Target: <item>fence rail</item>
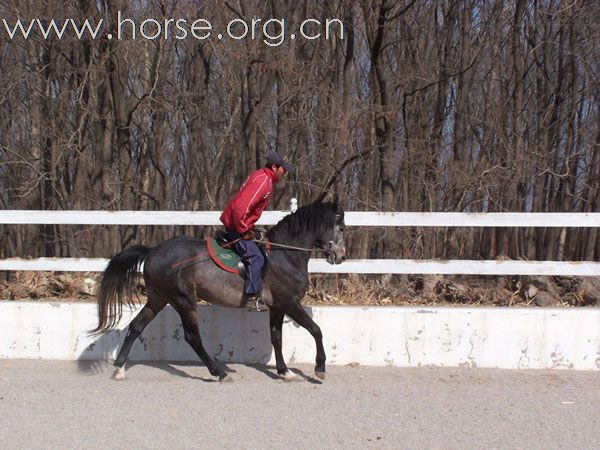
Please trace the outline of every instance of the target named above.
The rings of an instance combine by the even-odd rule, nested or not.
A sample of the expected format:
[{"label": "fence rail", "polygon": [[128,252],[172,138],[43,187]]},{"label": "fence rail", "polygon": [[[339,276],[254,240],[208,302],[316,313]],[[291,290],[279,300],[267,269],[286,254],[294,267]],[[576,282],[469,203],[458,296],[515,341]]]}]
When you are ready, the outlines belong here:
[{"label": "fence rail", "polygon": [[[399,260],[393,259],[349,260],[340,265],[332,266],[322,259],[310,259],[309,271],[313,273],[411,274],[456,274],[600,276],[600,262],[591,262],[496,260]],[[346,212],[345,218],[347,226],[446,227],[600,227],[600,213],[422,213],[400,212]],[[5,210],[0,212],[0,224],[51,224],[74,225],[220,225],[219,211],[120,211],[116,212],[98,211],[55,211]],[[108,260],[100,258],[48,258],[28,259],[13,258],[0,261],[0,270],[7,271],[29,270],[34,271],[83,271],[96,272],[104,270]],[[263,213],[259,224],[271,225],[276,223],[291,211],[269,211]]]},{"label": "fence rail", "polygon": [[[309,273],[339,273],[376,274],[441,274],[518,275],[549,275],[572,276],[600,276],[600,263],[587,262],[540,261],[504,260],[406,260],[380,259],[348,260],[339,265],[331,265],[323,259],[310,259],[309,264]],[[48,258],[28,259],[12,258],[0,261],[0,271],[61,271],[84,272],[102,272],[108,263],[108,259],[96,258]]]},{"label": "fence rail", "polygon": [[[347,226],[416,227],[600,227],[600,213],[460,213],[456,212],[440,213],[396,212],[345,212],[345,221]],[[1,210],[0,215],[0,224],[51,224],[74,225],[221,225],[219,211],[54,211],[29,210]],[[258,223],[264,225],[274,225],[291,211],[265,211]]]}]

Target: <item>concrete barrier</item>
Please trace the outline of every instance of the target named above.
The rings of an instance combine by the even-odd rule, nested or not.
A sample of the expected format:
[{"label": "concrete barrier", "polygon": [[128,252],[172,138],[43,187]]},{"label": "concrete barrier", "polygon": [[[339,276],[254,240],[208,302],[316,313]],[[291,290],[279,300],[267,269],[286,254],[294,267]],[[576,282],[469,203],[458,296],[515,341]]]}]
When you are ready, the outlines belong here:
[{"label": "concrete barrier", "polygon": [[[336,307],[306,307],[308,311],[322,329],[329,364],[388,365],[402,367],[415,367],[428,365],[509,368],[600,370],[600,309],[478,308]],[[126,311],[120,329],[94,339],[85,332],[96,325],[96,305],[87,303],[60,303],[0,301],[0,358],[87,359],[113,359],[125,335],[122,330],[137,311]],[[268,314],[200,305],[198,309],[203,341],[209,353],[221,362],[260,363],[274,364],[269,333]],[[199,361],[184,339],[182,328],[177,315],[171,308],[166,308],[148,327],[131,351],[131,360]],[[313,363],[315,356],[314,341],[308,332],[287,318],[284,324],[284,356],[289,363]]]}]

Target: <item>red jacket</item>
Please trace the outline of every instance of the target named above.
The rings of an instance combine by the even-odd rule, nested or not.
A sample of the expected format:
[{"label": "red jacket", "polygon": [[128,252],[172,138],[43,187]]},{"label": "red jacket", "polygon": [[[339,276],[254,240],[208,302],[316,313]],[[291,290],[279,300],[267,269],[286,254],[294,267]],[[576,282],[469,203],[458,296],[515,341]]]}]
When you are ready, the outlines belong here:
[{"label": "red jacket", "polygon": [[238,233],[242,234],[251,229],[259,218],[265,208],[272,193],[273,185],[277,180],[274,172],[268,168],[262,168],[249,175],[240,189],[231,200],[221,215],[220,220],[226,228],[235,229]]}]

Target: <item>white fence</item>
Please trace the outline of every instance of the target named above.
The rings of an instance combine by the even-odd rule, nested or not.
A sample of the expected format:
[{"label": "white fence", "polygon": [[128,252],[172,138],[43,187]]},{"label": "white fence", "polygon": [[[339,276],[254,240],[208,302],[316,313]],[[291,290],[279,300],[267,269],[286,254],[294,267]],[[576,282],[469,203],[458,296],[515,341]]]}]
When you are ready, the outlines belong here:
[{"label": "white fence", "polygon": [[[417,367],[425,365],[484,367],[600,370],[600,311],[587,309],[507,308],[428,308],[308,307],[307,311],[324,331],[324,343],[330,364],[359,364]],[[86,303],[0,302],[0,358],[112,359],[122,339],[122,330],[118,329],[98,339],[91,338],[86,331],[97,324],[96,305]],[[600,262],[523,261],[495,260],[491,261],[351,260],[334,267],[319,258],[309,262],[310,272],[346,273],[513,274],[600,276]],[[203,336],[208,351],[224,362],[274,363],[268,332],[268,314],[199,305]],[[600,214],[531,214],[389,213],[346,212],[347,226],[486,227],[600,227]],[[219,212],[0,211],[0,224],[146,225],[218,225]],[[146,330],[143,345],[137,341],[131,352],[132,359],[147,359],[197,361],[197,357],[181,342],[183,334],[177,314],[168,307]],[[0,260],[0,270],[103,271],[107,263],[106,259],[57,258],[15,259]],[[314,363],[314,339],[287,318],[284,323],[284,357],[297,363]],[[266,225],[275,223],[290,211],[265,212],[260,223]],[[138,308],[125,311],[124,327]]]},{"label": "white fence", "polygon": [[[310,259],[309,272],[316,273],[412,274],[458,274],[600,276],[600,262],[535,261],[509,260],[408,260],[396,259],[348,260],[342,264],[334,266],[321,259]],[[345,219],[347,226],[442,227],[600,227],[600,213],[421,213],[399,212],[346,212]],[[117,212],[95,211],[52,211],[6,210],[0,212],[0,224],[121,225],[220,225],[218,211],[182,212],[178,211],[121,211]],[[109,260],[98,258],[46,258],[30,259],[12,258],[0,261],[0,270],[7,271],[19,270],[46,271],[103,271]],[[258,223],[262,225],[273,225],[290,211],[266,211]]]}]

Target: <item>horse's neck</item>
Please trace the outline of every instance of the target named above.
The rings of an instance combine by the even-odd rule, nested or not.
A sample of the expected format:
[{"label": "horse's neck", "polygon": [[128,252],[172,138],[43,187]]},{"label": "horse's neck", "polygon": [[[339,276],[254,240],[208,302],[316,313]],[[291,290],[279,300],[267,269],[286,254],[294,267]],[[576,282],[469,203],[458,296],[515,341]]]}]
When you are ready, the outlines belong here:
[{"label": "horse's neck", "polygon": [[316,233],[312,235],[308,233],[303,233],[303,234],[295,236],[294,237],[282,234],[276,235],[272,237],[272,241],[279,244],[312,249],[315,245],[316,240],[317,238]]},{"label": "horse's neck", "polygon": [[[283,234],[272,236],[272,242],[278,244],[287,245],[304,249],[312,249],[314,248],[317,236],[316,233],[313,235],[307,233],[293,237]],[[294,260],[298,263],[303,264],[303,263],[307,264],[311,254],[311,251],[300,251],[296,249],[285,250],[285,248],[282,253],[286,256],[286,259]]]}]

